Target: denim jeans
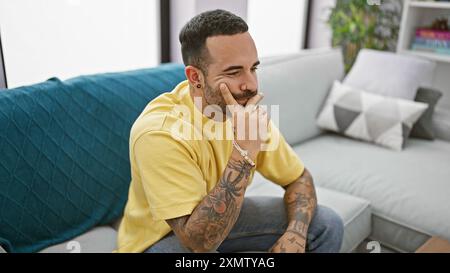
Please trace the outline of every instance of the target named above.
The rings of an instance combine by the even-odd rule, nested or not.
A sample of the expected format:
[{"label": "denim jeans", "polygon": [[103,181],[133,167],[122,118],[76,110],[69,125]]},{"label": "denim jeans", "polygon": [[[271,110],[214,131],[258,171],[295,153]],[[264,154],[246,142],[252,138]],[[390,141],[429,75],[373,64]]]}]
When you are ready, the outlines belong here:
[{"label": "denim jeans", "polygon": [[[246,197],[237,221],[227,237],[218,248],[217,252],[225,253],[240,252],[267,252],[284,232],[287,226],[287,217],[285,205],[282,198],[274,197]],[[306,249],[307,252],[323,253],[334,253],[339,252],[341,246],[343,234],[343,223],[341,219],[332,209],[318,205],[308,230]],[[173,232],[171,232],[144,252],[149,253],[185,253],[190,251],[182,246]]]}]

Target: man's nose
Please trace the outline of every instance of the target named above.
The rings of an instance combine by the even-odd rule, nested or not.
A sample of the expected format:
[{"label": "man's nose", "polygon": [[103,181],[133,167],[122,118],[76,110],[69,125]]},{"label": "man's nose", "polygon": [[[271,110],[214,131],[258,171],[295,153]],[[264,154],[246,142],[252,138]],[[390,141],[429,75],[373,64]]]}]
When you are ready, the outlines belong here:
[{"label": "man's nose", "polygon": [[243,83],[240,86],[241,91],[245,91],[248,90],[254,92],[256,92],[258,88],[257,83],[256,77],[253,75],[248,75],[243,79]]}]

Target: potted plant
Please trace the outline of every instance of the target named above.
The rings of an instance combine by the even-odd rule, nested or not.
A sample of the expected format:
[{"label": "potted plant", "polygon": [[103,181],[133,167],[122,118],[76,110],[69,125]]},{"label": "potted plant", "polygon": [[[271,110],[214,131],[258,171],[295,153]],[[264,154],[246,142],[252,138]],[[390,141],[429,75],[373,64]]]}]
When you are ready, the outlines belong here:
[{"label": "potted plant", "polygon": [[370,4],[366,1],[362,0],[337,0],[335,8],[332,8],[328,23],[332,30],[332,45],[342,47],[346,71],[348,72],[352,66],[360,49],[364,48],[368,48],[380,50],[394,51],[396,47],[397,42],[403,4],[401,0],[390,0],[380,1],[380,5]]}]

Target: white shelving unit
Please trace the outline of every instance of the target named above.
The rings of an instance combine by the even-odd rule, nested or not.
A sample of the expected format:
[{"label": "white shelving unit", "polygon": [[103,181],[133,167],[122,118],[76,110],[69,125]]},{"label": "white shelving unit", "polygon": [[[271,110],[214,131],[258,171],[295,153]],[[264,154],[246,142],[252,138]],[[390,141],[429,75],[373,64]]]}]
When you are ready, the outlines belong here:
[{"label": "white shelving unit", "polygon": [[450,3],[445,2],[427,1],[407,1],[410,2],[411,7],[431,8],[438,9],[450,9]]},{"label": "white shelving unit", "polygon": [[450,18],[450,2],[419,1],[405,0],[403,13],[397,49],[397,53],[413,55],[426,58],[434,61],[446,63],[450,63],[450,55],[428,52],[414,51],[410,49],[415,35],[416,28],[431,25],[432,21],[439,17],[443,17]]}]

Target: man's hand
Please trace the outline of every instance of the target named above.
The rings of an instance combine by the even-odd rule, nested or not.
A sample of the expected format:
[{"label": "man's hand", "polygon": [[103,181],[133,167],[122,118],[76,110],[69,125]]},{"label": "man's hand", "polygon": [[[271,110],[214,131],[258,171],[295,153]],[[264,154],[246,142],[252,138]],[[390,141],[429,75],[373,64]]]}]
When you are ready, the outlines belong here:
[{"label": "man's hand", "polygon": [[278,240],[272,247],[269,251],[269,252],[274,253],[303,253],[305,252],[306,244],[306,239],[303,235],[298,232],[294,230],[287,230]]},{"label": "man's hand", "polygon": [[[263,95],[260,92],[250,99],[244,107],[237,102],[232,95],[228,87],[225,83],[221,83],[219,87],[225,102],[232,115],[232,122],[235,133],[235,139],[239,146],[248,151],[251,158],[254,160],[261,149],[261,143],[267,136],[267,130],[269,118],[267,111],[261,108],[257,104],[263,99]],[[261,125],[266,127],[260,129]],[[253,139],[249,137],[253,135]]]}]

